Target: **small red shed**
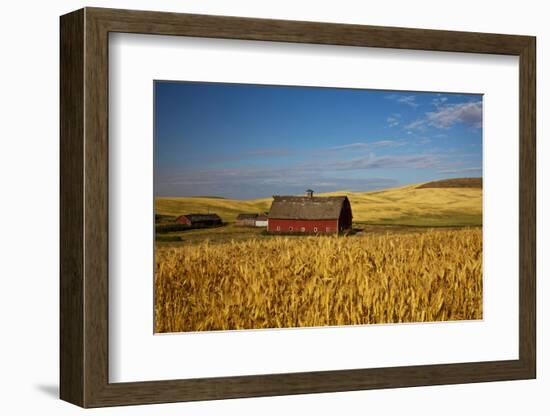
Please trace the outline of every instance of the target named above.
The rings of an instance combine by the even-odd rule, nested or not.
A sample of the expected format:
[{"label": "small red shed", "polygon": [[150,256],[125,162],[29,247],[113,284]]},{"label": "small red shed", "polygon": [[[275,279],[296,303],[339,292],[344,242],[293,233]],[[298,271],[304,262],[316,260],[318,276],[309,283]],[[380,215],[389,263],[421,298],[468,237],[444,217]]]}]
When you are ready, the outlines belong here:
[{"label": "small red shed", "polygon": [[187,215],[182,215],[176,218],[175,222],[178,224],[184,224],[196,228],[210,227],[222,225],[222,221],[220,217],[216,214],[185,214]]},{"label": "small red shed", "polygon": [[272,233],[313,234],[338,233],[352,228],[352,214],[350,202],[346,196],[314,197],[313,192],[308,190],[308,196],[303,197],[293,196],[274,196],[271,208],[268,217],[268,232]]}]

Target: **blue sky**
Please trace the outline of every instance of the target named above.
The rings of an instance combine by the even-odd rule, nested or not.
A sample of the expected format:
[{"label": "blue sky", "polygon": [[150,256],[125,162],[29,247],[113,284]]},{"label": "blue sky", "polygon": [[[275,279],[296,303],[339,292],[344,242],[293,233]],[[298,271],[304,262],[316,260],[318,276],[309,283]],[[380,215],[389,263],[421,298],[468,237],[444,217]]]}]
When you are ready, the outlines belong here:
[{"label": "blue sky", "polygon": [[155,81],[155,196],[188,196],[207,195],[241,199],[266,197],[276,194],[302,194],[308,187],[318,192],[346,190],[367,191],[444,178],[482,176],[482,95],[349,89],[294,87],[214,83]]}]

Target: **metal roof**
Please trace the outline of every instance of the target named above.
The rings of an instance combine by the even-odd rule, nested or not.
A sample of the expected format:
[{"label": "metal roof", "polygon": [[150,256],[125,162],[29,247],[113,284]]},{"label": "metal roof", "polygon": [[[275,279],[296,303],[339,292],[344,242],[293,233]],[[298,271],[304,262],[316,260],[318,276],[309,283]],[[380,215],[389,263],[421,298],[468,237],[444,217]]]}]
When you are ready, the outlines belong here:
[{"label": "metal roof", "polygon": [[274,196],[268,218],[273,219],[305,219],[309,220],[318,219],[338,219],[345,203],[349,206],[349,199],[345,196],[315,197],[281,196]]},{"label": "metal roof", "polygon": [[258,216],[258,214],[256,213],[240,213],[239,215],[238,213],[237,220],[239,220],[256,219]]},{"label": "metal roof", "polygon": [[210,221],[221,221],[221,218],[216,214],[186,214],[179,217],[177,218],[185,217],[191,221],[191,222]]}]

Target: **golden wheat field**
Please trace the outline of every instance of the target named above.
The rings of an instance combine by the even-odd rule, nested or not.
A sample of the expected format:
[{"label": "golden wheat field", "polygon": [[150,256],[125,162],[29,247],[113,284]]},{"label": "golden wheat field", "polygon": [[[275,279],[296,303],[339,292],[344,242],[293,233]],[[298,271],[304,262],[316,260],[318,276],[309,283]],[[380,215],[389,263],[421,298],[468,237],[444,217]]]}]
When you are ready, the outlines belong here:
[{"label": "golden wheat field", "polygon": [[157,247],[155,278],[155,332],[168,332],[299,327],[482,319],[482,232],[479,227],[453,230],[432,230],[420,233],[355,236],[305,237],[278,237],[222,242],[203,241],[196,244]]}]

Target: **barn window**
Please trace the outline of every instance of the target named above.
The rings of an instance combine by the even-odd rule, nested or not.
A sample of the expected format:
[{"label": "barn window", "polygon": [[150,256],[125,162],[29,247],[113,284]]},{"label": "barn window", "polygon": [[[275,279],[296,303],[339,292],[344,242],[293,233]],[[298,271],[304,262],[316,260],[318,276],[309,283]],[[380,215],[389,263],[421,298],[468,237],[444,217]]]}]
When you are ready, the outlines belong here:
[{"label": "barn window", "polygon": [[278,231],[280,231],[280,226],[277,226],[276,229]]},{"label": "barn window", "polygon": [[289,228],[289,231],[293,231],[293,227],[291,225]]},{"label": "barn window", "polygon": [[301,232],[305,232],[305,227],[301,227],[300,231],[301,229]]},{"label": "barn window", "polygon": [[315,233],[318,232],[318,228],[316,227],[314,227],[313,230]]}]

